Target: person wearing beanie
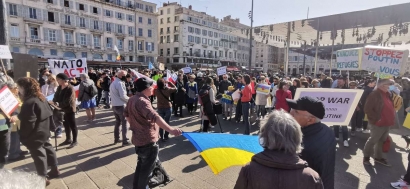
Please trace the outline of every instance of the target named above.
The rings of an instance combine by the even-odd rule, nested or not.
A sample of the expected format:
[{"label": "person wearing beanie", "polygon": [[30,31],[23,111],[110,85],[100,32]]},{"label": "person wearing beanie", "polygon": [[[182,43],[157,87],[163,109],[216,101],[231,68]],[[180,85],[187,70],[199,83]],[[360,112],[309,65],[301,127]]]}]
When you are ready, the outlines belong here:
[{"label": "person wearing beanie", "polygon": [[153,109],[149,99],[153,94],[154,89],[153,84],[153,80],[146,78],[140,78],[135,82],[137,90],[136,94],[129,99],[124,111],[124,115],[129,123],[132,134],[132,142],[135,146],[136,153],[138,156],[138,163],[135,171],[133,184],[133,188],[147,188],[149,181],[149,176],[157,165],[165,174],[165,182],[169,182],[169,177],[161,165],[161,163],[158,158],[159,148],[158,144],[159,134],[159,128],[161,128],[175,136],[179,136],[183,133],[180,129],[169,126],[163,118]]},{"label": "person wearing beanie", "polygon": [[[56,74],[57,82],[59,85],[53,99],[50,103],[56,106],[64,112],[64,119],[63,124],[65,129],[66,139],[64,142],[59,145],[60,146],[69,145],[69,149],[77,146],[77,137],[78,131],[75,118],[76,106],[76,94],[74,88],[69,84],[69,80],[68,76],[63,73]],[[71,138],[71,133],[72,135],[73,138]]]}]

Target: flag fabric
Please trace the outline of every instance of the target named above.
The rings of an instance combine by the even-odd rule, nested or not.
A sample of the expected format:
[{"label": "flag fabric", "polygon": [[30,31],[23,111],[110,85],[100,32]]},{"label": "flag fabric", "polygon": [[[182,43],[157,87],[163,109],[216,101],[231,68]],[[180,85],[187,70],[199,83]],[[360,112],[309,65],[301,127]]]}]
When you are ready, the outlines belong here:
[{"label": "flag fabric", "polygon": [[174,72],[172,75],[171,71],[167,70],[166,73],[167,76],[166,79],[168,82],[173,82],[171,83],[175,84],[177,80],[177,76]]},{"label": "flag fabric", "polygon": [[241,166],[251,161],[252,156],[257,153],[258,153],[264,150],[259,144],[258,140],[258,136],[240,135],[233,134],[215,133],[192,133],[184,132],[183,136],[187,138],[195,147],[199,151],[201,155],[213,172],[214,174],[218,174],[223,170],[229,167],[234,166]]},{"label": "flag fabric", "polygon": [[154,69],[154,67],[152,63],[150,62],[149,61],[148,69]]},{"label": "flag fabric", "polygon": [[153,81],[153,87],[156,88],[157,84],[158,83],[154,80],[142,74],[141,74],[138,72],[132,69],[131,68],[131,73],[132,71],[135,76],[136,74],[137,79],[136,80],[140,78],[147,78],[145,79]]},{"label": "flag fabric", "polygon": [[116,59],[117,61],[121,60],[121,56],[119,51],[116,45],[114,45],[114,51],[116,51],[117,55]]}]

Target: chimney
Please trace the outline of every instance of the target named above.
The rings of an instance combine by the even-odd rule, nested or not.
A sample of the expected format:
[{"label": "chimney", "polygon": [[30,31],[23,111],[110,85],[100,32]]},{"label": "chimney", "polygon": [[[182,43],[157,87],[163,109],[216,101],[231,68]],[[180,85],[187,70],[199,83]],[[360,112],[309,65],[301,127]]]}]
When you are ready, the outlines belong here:
[{"label": "chimney", "polygon": [[189,8],[191,11],[192,9],[192,5],[189,5],[188,9]]}]

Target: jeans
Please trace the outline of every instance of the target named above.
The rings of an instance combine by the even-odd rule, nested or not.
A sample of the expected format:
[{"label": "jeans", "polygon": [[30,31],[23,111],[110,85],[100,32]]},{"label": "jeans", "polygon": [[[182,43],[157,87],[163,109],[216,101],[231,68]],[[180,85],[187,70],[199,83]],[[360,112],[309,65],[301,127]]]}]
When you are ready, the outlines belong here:
[{"label": "jeans", "polygon": [[245,135],[249,135],[250,133],[250,129],[249,114],[249,110],[251,105],[250,102],[242,102],[242,110],[243,120],[245,124],[245,129],[244,133]]},{"label": "jeans", "polygon": [[108,91],[103,91],[105,100],[105,103],[106,107],[110,107],[110,92]]},{"label": "jeans", "polygon": [[408,164],[406,174],[404,176],[403,180],[407,182],[408,183],[410,183],[410,153],[408,153]]},{"label": "jeans", "polygon": [[[172,108],[158,108],[157,113],[158,111],[158,113],[162,118],[163,119],[164,119],[167,124],[169,124],[172,111]],[[169,132],[165,131],[165,136],[164,134],[164,130],[161,128],[160,127],[159,134],[160,134],[160,138],[164,139],[168,139],[169,137]]]},{"label": "jeans", "polygon": [[0,131],[0,169],[2,169],[6,163],[7,157],[9,151],[10,145],[10,131],[8,130],[3,130],[5,131]]},{"label": "jeans", "polygon": [[225,103],[224,106],[224,110],[225,116],[227,119],[228,115],[231,117],[232,117],[233,111],[233,104],[229,104]]},{"label": "jeans", "polygon": [[122,135],[123,143],[126,142],[127,126],[127,122],[125,117],[123,113],[124,113],[125,106],[113,106],[112,109],[114,113],[115,118],[115,122],[114,135],[115,140],[119,140],[120,136],[119,129],[120,129],[120,125],[122,125]]},{"label": "jeans", "polygon": [[371,125],[369,122],[370,128],[370,136],[367,141],[363,149],[364,157],[371,157],[374,152],[374,157],[375,159],[379,159],[383,158],[382,154],[382,149],[383,145],[387,138],[389,134],[389,132],[390,126],[379,126]]},{"label": "jeans", "polygon": [[202,132],[208,132],[210,123],[209,120],[203,120],[203,123]]},{"label": "jeans", "polygon": [[357,128],[362,128],[364,115],[362,115],[362,111],[355,111],[352,116],[351,120],[350,124],[351,122],[351,132],[353,133],[355,132]]},{"label": "jeans", "polygon": [[[343,141],[346,140],[348,140],[348,130],[347,126],[341,126],[342,128],[342,135]],[[335,137],[338,138],[339,138],[339,133],[340,125],[334,125],[333,127],[334,129]]]},{"label": "jeans", "polygon": [[77,139],[78,131],[75,119],[75,113],[73,112],[66,113],[68,112],[64,113],[64,120],[63,124],[65,129],[66,137],[66,141],[70,141],[71,139],[71,133],[72,131],[73,138],[72,142],[77,142]]},{"label": "jeans", "polygon": [[9,152],[8,159],[15,159],[19,157],[22,151],[20,147],[20,137],[17,131],[13,132],[10,132],[10,147]]},{"label": "jeans", "polygon": [[36,148],[28,148],[33,159],[38,175],[42,176],[46,176],[47,175],[47,171],[48,165],[52,167],[57,166],[57,159],[56,154],[53,147],[50,143],[46,141],[43,145]]},{"label": "jeans", "polygon": [[155,162],[157,161],[159,162],[158,158],[159,148],[158,144],[156,143],[152,143],[142,146],[136,146],[135,149],[136,153],[138,156],[138,160],[134,176],[133,185],[133,189],[146,189],[147,186],[149,181],[149,177],[155,167]]},{"label": "jeans", "polygon": [[265,105],[258,105],[256,106],[257,110],[257,117],[260,117],[260,114],[263,118],[266,114],[266,110]]}]

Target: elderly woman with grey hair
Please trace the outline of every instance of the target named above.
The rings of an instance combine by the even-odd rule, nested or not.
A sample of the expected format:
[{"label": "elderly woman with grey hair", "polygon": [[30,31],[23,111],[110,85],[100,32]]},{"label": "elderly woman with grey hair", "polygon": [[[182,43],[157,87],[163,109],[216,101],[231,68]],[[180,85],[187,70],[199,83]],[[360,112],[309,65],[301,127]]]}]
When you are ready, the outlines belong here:
[{"label": "elderly woman with grey hair", "polygon": [[307,161],[301,160],[298,154],[301,150],[302,134],[300,126],[291,115],[282,110],[275,110],[268,118],[267,122],[260,128],[259,140],[260,144],[265,150],[253,156],[251,162],[242,168],[239,174],[235,187],[235,189],[244,189],[248,188],[257,189],[263,189],[267,188],[274,189],[303,189],[307,188],[312,189],[322,189],[323,185],[318,173],[308,167]]},{"label": "elderly woman with grey hair", "polygon": [[95,119],[96,96],[98,92],[98,91],[94,83],[94,81],[89,78],[88,74],[84,73],[80,74],[81,81],[79,89],[78,101],[82,102],[81,103],[81,108],[85,108],[88,119],[87,121],[90,122],[94,121]]}]

